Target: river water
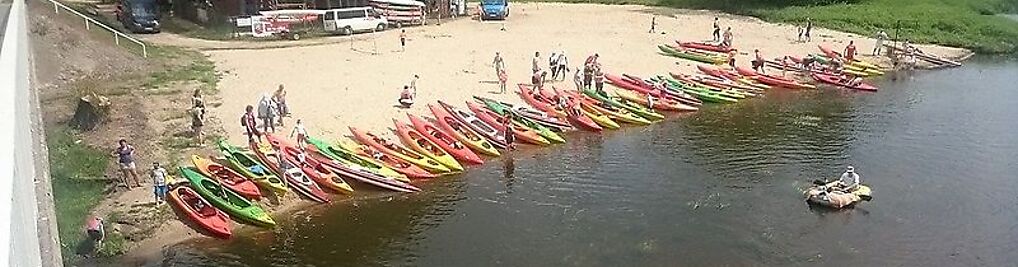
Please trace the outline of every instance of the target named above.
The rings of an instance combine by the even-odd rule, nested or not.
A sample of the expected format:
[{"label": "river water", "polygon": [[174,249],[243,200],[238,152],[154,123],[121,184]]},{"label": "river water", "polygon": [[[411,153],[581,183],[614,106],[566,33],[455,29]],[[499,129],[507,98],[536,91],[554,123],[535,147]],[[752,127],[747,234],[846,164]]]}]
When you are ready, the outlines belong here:
[{"label": "river water", "polygon": [[[775,90],[762,99],[714,107],[657,125],[610,131],[602,135],[582,133],[568,135],[569,143],[549,148],[517,151],[513,158],[495,159],[462,175],[427,182],[422,193],[390,196],[320,207],[278,216],[279,228],[269,231],[247,229],[230,241],[203,239],[166,248],[160,258],[148,260],[150,266],[492,266],[715,266],[835,264],[841,266],[932,266],[1011,265],[1018,261],[1018,101],[1018,61],[977,59],[958,69],[893,74],[875,82],[883,89],[876,93],[835,90],[805,91]],[[850,163],[874,189],[874,199],[850,210],[832,211],[808,208],[800,194],[812,178],[835,177]]]}]

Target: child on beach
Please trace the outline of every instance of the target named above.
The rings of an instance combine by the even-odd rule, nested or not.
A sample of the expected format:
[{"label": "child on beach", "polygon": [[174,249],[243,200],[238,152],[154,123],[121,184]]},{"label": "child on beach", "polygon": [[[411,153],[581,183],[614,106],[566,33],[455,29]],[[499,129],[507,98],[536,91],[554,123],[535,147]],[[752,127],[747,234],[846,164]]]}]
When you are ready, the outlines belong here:
[{"label": "child on beach", "polygon": [[303,125],[301,119],[297,119],[294,127],[289,135],[292,139],[295,135],[298,147],[302,149],[306,146],[307,142],[307,137],[308,135],[306,129]]},{"label": "child on beach", "polygon": [[[254,107],[250,105],[247,105],[245,114],[241,117],[241,126],[245,127],[246,133],[249,139],[249,142],[252,143],[260,139],[261,136],[256,127],[256,121],[254,111]],[[259,139],[255,139],[256,136]]]},{"label": "child on beach", "polygon": [[506,82],[507,84],[507,75],[504,69],[499,71],[498,75],[500,91],[500,94],[504,94],[506,91],[507,87]]},{"label": "child on beach", "polygon": [[414,90],[413,90],[408,86],[405,85],[400,95],[400,97],[398,101],[404,108],[408,108],[411,107],[414,102],[415,94]]},{"label": "child on beach", "polygon": [[656,16],[652,16],[652,21],[650,27],[649,33],[655,33],[656,23]]},{"label": "child on beach", "polygon": [[504,136],[506,143],[508,145],[507,149],[511,151],[516,149],[514,129],[512,128],[512,124],[513,116],[511,112],[506,112],[503,118],[502,125],[504,129]]},{"label": "child on beach", "polygon": [[162,168],[158,162],[153,162],[153,167],[150,173],[151,177],[153,180],[153,185],[155,198],[155,202],[156,206],[162,205],[165,201],[165,198],[168,191],[168,187],[166,183],[167,171],[163,168]]},{"label": "child on beach", "polygon": [[401,29],[399,36],[401,47],[401,52],[405,52],[406,40],[406,33],[405,29]]}]

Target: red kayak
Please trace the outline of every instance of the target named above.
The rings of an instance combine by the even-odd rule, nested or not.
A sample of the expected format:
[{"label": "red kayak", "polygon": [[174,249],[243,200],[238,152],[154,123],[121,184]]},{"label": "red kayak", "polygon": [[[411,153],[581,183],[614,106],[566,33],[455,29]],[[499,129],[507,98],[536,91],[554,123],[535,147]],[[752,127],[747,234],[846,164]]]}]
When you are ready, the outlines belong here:
[{"label": "red kayak", "polygon": [[169,192],[169,200],[193,221],[216,237],[224,238],[228,239],[232,235],[231,226],[228,215],[216,208],[190,188],[185,186],[180,186],[173,189]]},{"label": "red kayak", "polygon": [[299,193],[315,201],[323,203],[327,203],[331,201],[330,197],[313,181],[299,168],[285,157],[278,154],[274,148],[270,145],[259,145],[258,143],[250,143],[251,149],[256,155],[267,167],[285,180],[290,188],[292,188]]},{"label": "red kayak", "polygon": [[506,140],[502,131],[499,131],[490,125],[476,117],[475,114],[462,110],[438,100],[439,105],[454,117],[478,134],[484,137],[490,143],[496,147],[503,149],[507,148]]},{"label": "red kayak", "polygon": [[719,78],[726,79],[733,81],[737,81],[742,77],[737,73],[711,66],[703,65],[697,65],[698,70],[699,70],[705,74]]},{"label": "red kayak", "polygon": [[294,145],[286,142],[285,140],[278,138],[271,134],[265,136],[269,143],[278,148],[284,158],[291,163],[298,167],[312,180],[320,186],[328,188],[334,191],[346,194],[354,193],[352,187],[335,172],[325,166],[319,159],[320,155],[317,157],[309,150],[302,151]]},{"label": "red kayak", "polygon": [[407,114],[415,130],[423,134],[427,139],[436,144],[455,158],[462,161],[473,164],[483,164],[483,160],[466,146],[462,143],[451,136],[447,133],[442,131],[430,123],[421,118],[411,114]]},{"label": "red kayak", "polygon": [[797,82],[793,80],[788,79],[764,74],[760,74],[753,70],[742,66],[736,68],[737,72],[745,76],[753,78],[761,83],[768,85],[773,86],[783,87],[793,89],[813,89],[816,87],[814,86]]},{"label": "red kayak", "polygon": [[848,88],[852,89],[870,91],[876,91],[879,89],[877,87],[860,81],[853,83],[851,79],[844,78],[840,76],[834,75],[825,74],[817,73],[812,73],[811,76],[818,81],[830,84]]},{"label": "red kayak", "polygon": [[[438,175],[429,172],[420,167],[401,158],[389,155],[381,151],[369,146],[357,143],[350,142],[346,143],[351,147],[347,149],[350,150],[365,158],[371,158],[400,173],[416,179],[428,179],[438,177]],[[390,179],[391,181],[395,182],[404,183],[394,179]],[[414,188],[413,191],[419,191],[419,189]],[[404,184],[405,186],[409,186],[409,184]]]},{"label": "red kayak", "polygon": [[[442,173],[451,171],[446,167],[436,161],[409,149],[389,141],[370,132],[360,130],[354,127],[349,127],[355,139],[362,144],[369,146],[373,149],[394,157],[404,159],[409,162],[413,162],[422,168],[435,173]],[[426,177],[417,177],[420,178],[428,178]]]},{"label": "red kayak", "polygon": [[[688,111],[699,106],[702,106],[702,100],[684,93],[672,90],[664,90],[669,99],[674,100],[682,104],[692,106],[688,108],[681,108],[678,110],[684,110]],[[636,84],[645,88],[653,88],[655,92],[661,90],[656,88],[664,88],[665,85],[660,85],[656,86],[649,83],[645,82],[642,78],[627,74],[623,74],[623,80],[631,83]],[[660,94],[654,96],[660,97]]]},{"label": "red kayak", "polygon": [[192,162],[200,172],[207,176],[215,179],[220,182],[223,186],[233,191],[246,198],[256,200],[261,199],[261,193],[257,186],[251,181],[241,174],[223,165],[197,155],[191,155]]},{"label": "red kayak", "polygon": [[[469,109],[474,112],[476,116],[498,130],[504,133],[506,129],[503,127],[504,123],[504,117],[501,116],[492,111],[477,104],[467,101],[466,103]],[[533,144],[545,146],[550,145],[550,142],[542,137],[532,129],[518,125],[514,122],[510,124],[513,129],[514,136],[520,140]]]},{"label": "red kayak", "polygon": [[493,145],[470,128],[462,123],[446,110],[431,104],[427,105],[435,116],[435,121],[438,127],[442,130],[469,147],[476,152],[492,156],[500,156],[500,154]]},{"label": "red kayak", "polygon": [[554,100],[550,99],[545,99],[539,94],[535,94],[530,93],[535,89],[532,86],[524,84],[518,84],[519,92],[518,92],[525,102],[537,109],[556,116],[562,118],[567,117],[564,111],[557,108],[554,103]]},{"label": "red kayak", "polygon": [[677,40],[675,42],[679,44],[682,48],[689,48],[708,51],[726,53],[737,50],[734,48],[711,44],[699,42],[681,42]]},{"label": "red kayak", "polygon": [[[578,113],[570,112],[565,112],[569,121],[579,126],[584,129],[596,132],[603,129],[595,122],[580,111]],[[537,92],[544,99],[555,99],[561,97],[566,97],[561,95],[542,89]]]}]

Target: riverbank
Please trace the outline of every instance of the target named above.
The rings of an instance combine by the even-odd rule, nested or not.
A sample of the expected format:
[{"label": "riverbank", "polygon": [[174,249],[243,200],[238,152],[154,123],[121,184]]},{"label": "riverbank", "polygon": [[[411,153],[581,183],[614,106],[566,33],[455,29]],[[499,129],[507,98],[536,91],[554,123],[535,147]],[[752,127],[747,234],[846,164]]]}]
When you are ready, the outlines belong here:
[{"label": "riverbank", "polygon": [[[814,43],[797,42],[794,26],[768,23],[755,18],[708,11],[697,11],[644,6],[543,3],[514,4],[512,18],[504,23],[506,31],[501,31],[503,23],[460,20],[436,26],[406,28],[408,40],[406,52],[400,52],[397,31],[362,34],[352,37],[328,37],[313,46],[270,48],[251,47],[251,42],[198,41],[178,36],[160,35],[148,40],[168,45],[211,43],[217,47],[204,51],[223,75],[218,85],[221,104],[209,109],[212,115],[225,123],[225,137],[235,145],[247,142],[237,121],[246,105],[255,105],[261,96],[282,84],[288,89],[287,102],[294,114],[287,126],[300,117],[311,135],[335,140],[349,134],[347,127],[354,126],[391,138],[392,118],[405,120],[407,114],[430,115],[425,104],[441,100],[460,107],[477,95],[517,104],[524,103],[515,93],[515,84],[529,81],[530,63],[535,51],[541,52],[540,64],[544,67],[551,52],[565,52],[569,57],[570,67],[575,67],[591,54],[600,53],[600,61],[611,74],[624,72],[641,76],[664,74],[668,72],[696,73],[696,63],[659,55],[657,45],[681,40],[690,41],[709,40],[713,17],[720,17],[721,26],[735,28],[735,47],[740,49],[737,59],[740,65],[747,65],[754,49],[760,49],[765,56],[800,55],[818,52],[816,45],[824,42],[839,49],[853,39],[861,52],[868,53],[874,43],[872,39],[826,29],[815,29]],[[129,253],[128,258],[144,261],[179,240],[161,235],[142,242]],[[420,75],[417,105],[410,109],[394,108],[400,90],[414,74]],[[500,95],[490,61],[500,51],[507,65],[510,85],[508,93]],[[277,203],[261,202],[277,215],[285,217],[285,210],[299,209],[315,205],[292,195]],[[954,58],[969,54],[968,50],[930,45],[921,47],[928,52]],[[176,220],[171,220],[174,236],[180,238],[200,236]],[[337,195],[338,201],[331,205],[346,205],[351,200],[394,195],[371,192],[358,194],[353,198]],[[237,229],[243,235],[272,232],[258,228],[244,226]],[[657,33],[648,33],[651,17],[657,17]],[[560,88],[573,88],[572,81],[550,83]],[[429,184],[441,181],[417,181],[427,191]],[[524,150],[537,151],[556,147],[537,148],[524,146]],[[878,57],[862,56],[866,60],[881,61]],[[290,128],[281,128],[278,132],[289,133]],[[439,180],[460,179],[453,175]],[[280,43],[301,45],[303,41]],[[576,27],[576,25],[595,25],[599,27]]]}]

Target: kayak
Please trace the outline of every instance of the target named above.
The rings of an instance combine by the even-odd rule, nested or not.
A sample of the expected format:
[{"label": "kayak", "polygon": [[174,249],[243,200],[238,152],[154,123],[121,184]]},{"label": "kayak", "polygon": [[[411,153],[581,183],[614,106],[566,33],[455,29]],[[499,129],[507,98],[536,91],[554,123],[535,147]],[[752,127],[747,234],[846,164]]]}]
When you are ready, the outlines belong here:
[{"label": "kayak", "polygon": [[736,69],[739,74],[746,76],[752,77],[758,81],[764,84],[781,87],[793,89],[815,89],[815,86],[801,83],[788,79],[764,74],[760,74],[753,70],[745,67],[737,67]]},{"label": "kayak", "polygon": [[[669,98],[657,98],[655,97],[653,109],[664,111],[696,111],[698,108],[680,103]],[[631,91],[616,91],[615,94],[621,98],[630,101],[646,106],[649,104],[647,97],[647,94],[643,94]]]},{"label": "kayak", "polygon": [[272,218],[261,208],[233,191],[227,189],[214,180],[191,168],[179,167],[182,176],[189,181],[190,185],[195,192],[214,206],[226,213],[239,220],[263,227],[272,227],[276,224]]},{"label": "kayak", "polygon": [[[433,129],[437,132],[440,129],[449,135],[476,152],[487,155],[496,157],[501,155],[496,148],[475,132],[454,117],[444,109],[428,103],[428,107],[435,116],[435,120],[439,129]],[[427,132],[433,130],[428,129],[429,125],[422,124],[417,126],[419,131],[423,131]],[[412,124],[415,120],[411,119]]]},{"label": "kayak", "polygon": [[230,238],[232,233],[228,215],[214,206],[189,187],[183,186],[172,188],[168,194],[169,201],[181,210],[185,215],[202,228],[208,231],[214,236],[226,239]]},{"label": "kayak", "polygon": [[833,59],[838,59],[836,60],[843,61],[843,59],[841,54],[831,49],[828,45],[824,44],[817,44],[818,48],[826,55],[826,57]]},{"label": "kayak", "polygon": [[804,191],[807,203],[814,205],[818,205],[830,208],[837,209],[853,207],[860,202],[864,200],[869,201],[872,197],[872,192],[869,186],[860,184],[856,189],[850,192],[840,192],[836,191],[832,192],[828,192],[826,198],[822,193],[826,191],[827,185],[818,185],[811,187]]},{"label": "kayak", "polygon": [[531,91],[535,89],[532,86],[524,84],[518,84],[519,94],[523,99],[526,103],[538,109],[547,113],[561,118],[565,118],[567,116],[563,110],[557,108],[551,99],[543,99],[540,94],[532,94]]},{"label": "kayak", "polygon": [[313,181],[299,168],[293,167],[296,166],[285,158],[280,156],[272,146],[267,144],[261,145],[252,141],[251,148],[263,163],[285,180],[289,186],[297,192],[316,202],[327,203],[331,201],[330,197]]},{"label": "kayak", "polygon": [[404,144],[417,152],[429,157],[454,171],[463,171],[464,169],[462,165],[450,154],[441,147],[428,139],[421,133],[413,129],[412,126],[406,124],[395,119],[392,119],[396,128],[396,132],[400,139]]},{"label": "kayak", "polygon": [[452,106],[441,101],[437,101],[447,112],[478,134],[485,138],[486,140],[497,148],[503,149],[507,148],[504,132],[497,130],[490,125],[476,117],[476,115],[472,113]]},{"label": "kayak", "polygon": [[362,144],[367,145],[380,152],[399,158],[416,165],[430,172],[439,174],[451,172],[449,168],[429,157],[392,142],[384,138],[369,132],[360,130],[354,127],[349,127],[355,139]]},{"label": "kayak", "polygon": [[671,77],[662,77],[669,84],[679,86],[687,90],[680,90],[684,92],[688,90],[704,91],[711,92],[724,97],[738,100],[753,96],[756,96],[756,94],[741,90],[728,88],[729,89],[722,89],[722,88],[699,83],[695,80],[690,78],[687,76],[670,73]]},{"label": "kayak", "polygon": [[812,73],[811,76],[818,81],[847,88],[859,90],[872,91],[876,91],[879,89],[877,87],[863,82],[859,82],[858,84],[851,84],[851,79],[845,79],[839,76],[831,75],[816,73]]},{"label": "kayak", "polygon": [[577,97],[573,95],[553,87],[553,91],[555,95],[566,98],[572,105],[579,105],[580,109],[583,114],[602,128],[611,129],[618,129],[621,127],[607,115],[603,113],[585,106],[586,105],[581,97]]},{"label": "kayak", "polygon": [[307,137],[308,141],[312,146],[307,148],[309,154],[317,159],[327,167],[338,172],[342,175],[357,180],[379,180],[388,181],[394,179],[408,184],[411,180],[405,175],[398,171],[390,168],[372,158],[359,156],[356,152],[337,146],[329,144],[323,140],[312,137]]},{"label": "kayak", "polygon": [[[596,132],[603,130],[595,121],[583,113],[581,108],[581,110],[572,112],[564,111],[568,120],[572,123],[583,129]],[[558,94],[548,90],[540,89],[537,93],[544,99],[556,99],[563,96],[559,96]],[[571,106],[571,102],[567,101],[569,106]]]},{"label": "kayak", "polygon": [[257,185],[267,190],[274,192],[279,195],[284,195],[288,190],[284,182],[268,168],[250,155],[244,152],[239,148],[229,144],[224,140],[218,140],[217,145],[228,162],[233,169],[251,179]]},{"label": "kayak", "polygon": [[197,169],[205,175],[209,177],[213,177],[227,188],[249,199],[257,200],[261,198],[261,192],[254,183],[235,171],[220,164],[196,155],[191,155],[192,162]]},{"label": "kayak", "polygon": [[[482,107],[477,104],[468,101],[466,103],[469,109],[474,112],[478,118],[495,128],[495,129],[504,133],[506,130],[503,123],[505,122],[503,117],[495,113],[495,112]],[[549,141],[530,128],[526,128],[519,123],[514,121],[509,127],[513,127],[513,135],[520,140],[532,144],[545,146],[550,145]]]},{"label": "kayak", "polygon": [[238,148],[231,145],[224,140],[220,140],[217,145],[231,167],[238,172],[249,178],[264,189],[273,192],[280,196],[286,195],[289,190],[286,189],[286,183],[281,179],[267,167],[260,162]]},{"label": "kayak", "polygon": [[606,104],[582,94],[574,90],[566,90],[564,92],[578,99],[581,99],[582,103],[585,107],[608,116],[612,119],[627,123],[642,125],[650,125],[652,122],[625,109]]},{"label": "kayak", "polygon": [[534,121],[525,117],[521,116],[510,108],[511,107],[502,104],[496,101],[476,97],[474,98],[479,100],[490,110],[496,113],[500,117],[511,111],[514,115],[513,118],[515,123],[519,123],[523,127],[531,129],[538,133],[542,137],[548,141],[556,143],[566,143],[565,139],[550,129],[537,123]]},{"label": "kayak", "polygon": [[[308,141],[312,146],[310,154],[318,160],[326,167],[342,176],[384,189],[402,192],[414,192],[419,191],[419,189],[405,181],[392,177],[379,174],[363,166],[366,165],[372,166],[376,164],[363,156],[351,154],[353,150],[341,146],[331,145],[322,140],[308,136]],[[415,170],[431,175],[422,169],[416,169]]]},{"label": "kayak", "polygon": [[679,58],[695,61],[703,63],[714,64],[719,65],[727,63],[728,59],[726,58],[712,56],[689,50],[684,49],[680,50],[664,45],[658,45],[659,49],[666,55]]},{"label": "kayak", "polygon": [[666,97],[676,101],[677,102],[694,107],[702,106],[703,102],[690,95],[679,92],[672,92],[665,90],[663,91],[659,88],[663,88],[665,86],[651,84],[651,82],[642,78],[627,74],[623,74],[622,81],[637,85],[648,91],[637,91],[646,94],[651,94],[657,97]]},{"label": "kayak", "polygon": [[515,105],[504,102],[477,96],[473,97],[481,103],[484,101],[491,101],[499,104],[515,112],[516,114],[529,119],[556,132],[561,132],[574,129],[574,128],[568,121],[561,117],[555,116],[544,111],[529,108],[522,105]]},{"label": "kayak", "polygon": [[434,125],[415,115],[407,113],[408,117],[414,129],[423,134],[425,138],[426,138],[437,144],[454,157],[462,162],[473,164],[483,164],[483,160],[467,146],[453,137],[448,133],[444,132]]},{"label": "kayak", "polygon": [[664,119],[664,116],[651,110],[646,109],[645,107],[637,105],[632,105],[627,103],[623,100],[610,97],[600,94],[593,90],[585,89],[582,92],[586,95],[591,97],[598,101],[617,107],[627,110],[635,114],[652,121]]},{"label": "kayak", "polygon": [[[386,154],[369,146],[357,143],[349,140],[341,139],[335,145],[342,149],[354,152],[359,156],[363,158],[373,158],[375,161],[380,162],[386,166],[411,178],[424,179],[428,179],[438,177],[438,175],[427,171],[422,168],[403,159]],[[390,180],[399,181],[394,179]]]},{"label": "kayak", "polygon": [[[286,160],[300,168],[308,177],[320,186],[340,193],[349,194],[353,193],[353,188],[335,172],[328,168],[320,161],[316,157],[312,156],[312,152],[305,150],[303,151],[295,146],[279,142],[274,142],[273,138],[268,138],[269,142],[278,148],[281,154]],[[267,138],[273,135],[266,135]]]},{"label": "kayak", "polygon": [[709,51],[726,53],[737,50],[730,47],[726,47],[719,45],[705,43],[699,42],[681,42],[677,40],[675,42],[684,48],[688,48]]},{"label": "kayak", "polygon": [[666,80],[672,85],[666,88],[673,90],[680,90],[684,92],[692,95],[702,100],[707,102],[722,103],[735,103],[739,101],[739,99],[725,96],[716,91],[693,87],[682,84],[676,81],[670,80]]}]

